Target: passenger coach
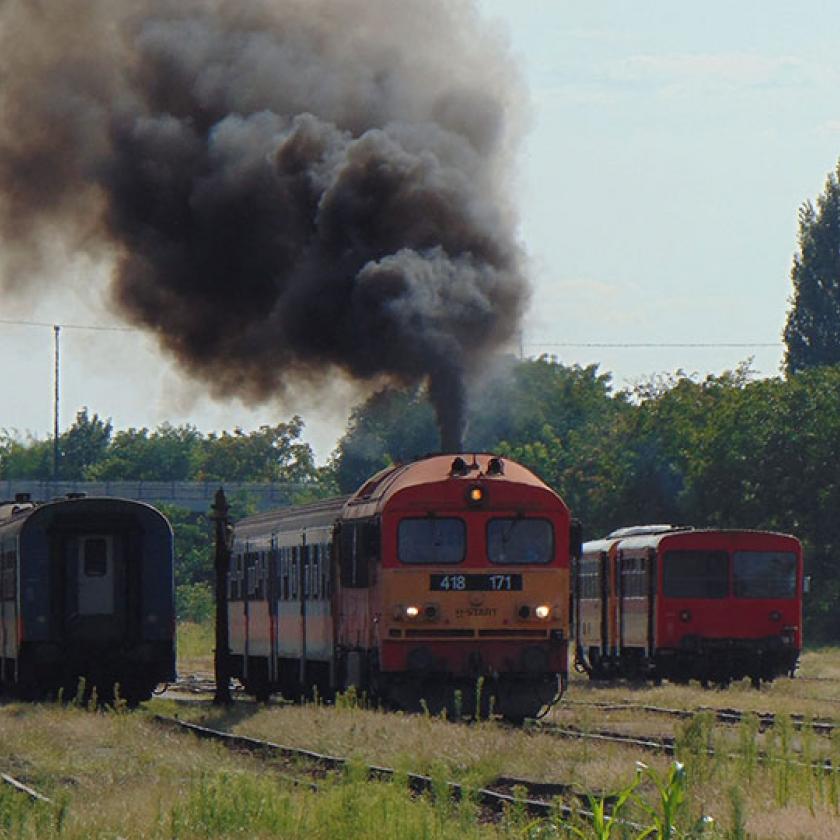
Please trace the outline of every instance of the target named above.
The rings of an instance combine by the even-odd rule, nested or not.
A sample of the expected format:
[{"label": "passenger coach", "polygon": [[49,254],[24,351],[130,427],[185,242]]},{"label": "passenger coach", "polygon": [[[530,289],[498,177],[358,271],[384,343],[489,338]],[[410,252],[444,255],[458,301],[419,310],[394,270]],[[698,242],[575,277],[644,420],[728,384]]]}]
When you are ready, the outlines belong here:
[{"label": "passenger coach", "polygon": [[325,697],[352,686],[383,702],[402,708],[419,708],[422,700],[433,710],[459,706],[467,714],[491,709],[514,720],[534,715],[557,698],[566,681],[569,614],[569,559],[581,539],[562,500],[531,472],[514,462],[489,455],[435,456],[379,472],[350,497],[279,510],[236,523],[229,578],[229,622],[234,671],[248,690],[261,698],[278,689],[293,698],[316,688]]},{"label": "passenger coach", "polygon": [[119,684],[121,696],[132,704],[148,698],[157,684],[175,679],[175,632],[172,529],[163,515],[150,505],[124,499],[68,497],[37,505],[22,493],[12,502],[0,502],[0,686],[28,697],[44,697],[62,690],[67,697],[75,696],[79,679],[84,678],[89,692],[95,685],[101,701],[113,699],[115,684]]},{"label": "passenger coach", "polygon": [[668,526],[642,526],[617,530],[604,539],[585,543],[575,576],[575,622],[577,663],[595,679],[613,676],[665,678],[681,681],[692,679],[723,684],[749,675],[754,685],[794,671],[802,645],[802,598],[803,580],[802,547],[796,538],[783,534],[757,531],[700,529]]}]

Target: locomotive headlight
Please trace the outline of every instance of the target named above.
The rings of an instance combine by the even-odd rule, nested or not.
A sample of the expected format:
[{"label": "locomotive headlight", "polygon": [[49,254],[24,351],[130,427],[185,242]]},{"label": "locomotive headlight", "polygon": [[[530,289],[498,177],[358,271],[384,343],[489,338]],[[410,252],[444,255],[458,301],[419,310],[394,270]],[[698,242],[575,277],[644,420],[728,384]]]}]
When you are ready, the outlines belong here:
[{"label": "locomotive headlight", "polygon": [[416,618],[419,615],[420,611],[419,607],[412,605],[405,607],[405,614],[407,618],[412,619]]},{"label": "locomotive headlight", "polygon": [[551,610],[550,606],[546,605],[538,605],[535,609],[535,614],[538,619],[545,620],[550,616]]},{"label": "locomotive headlight", "polygon": [[405,613],[404,609],[402,605],[396,605],[393,609],[392,613],[394,620],[400,620],[404,617]]}]

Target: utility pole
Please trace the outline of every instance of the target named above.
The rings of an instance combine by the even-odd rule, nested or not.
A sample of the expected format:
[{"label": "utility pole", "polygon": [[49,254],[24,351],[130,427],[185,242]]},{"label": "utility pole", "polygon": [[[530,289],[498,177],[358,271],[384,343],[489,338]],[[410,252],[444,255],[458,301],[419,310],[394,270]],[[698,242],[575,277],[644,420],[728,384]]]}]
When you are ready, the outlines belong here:
[{"label": "utility pole", "polygon": [[60,347],[59,340],[61,326],[57,325],[53,325],[54,335],[54,416],[53,461],[53,481],[57,481],[59,472],[59,460],[60,456],[59,447],[59,409],[60,387]]},{"label": "utility pole", "polygon": [[216,607],[214,664],[216,689],[213,701],[214,705],[231,705],[232,701],[230,688],[228,600],[227,583],[230,555],[228,540],[229,530],[229,507],[221,486],[215,495],[211,518],[215,524],[215,595]]}]

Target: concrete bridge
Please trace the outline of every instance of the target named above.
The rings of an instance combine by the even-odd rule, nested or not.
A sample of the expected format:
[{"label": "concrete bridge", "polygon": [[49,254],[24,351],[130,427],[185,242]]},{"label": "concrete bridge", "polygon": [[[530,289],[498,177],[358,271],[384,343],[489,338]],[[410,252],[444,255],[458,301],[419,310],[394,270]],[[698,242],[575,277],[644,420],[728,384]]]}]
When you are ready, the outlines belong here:
[{"label": "concrete bridge", "polygon": [[83,493],[89,496],[112,496],[143,501],[154,505],[168,504],[196,512],[209,512],[215,494],[221,483],[229,500],[247,499],[259,512],[291,504],[296,494],[311,487],[312,485],[290,483],[192,482],[128,481],[66,481],[0,480],[0,501],[13,499],[17,493],[29,493],[33,501],[45,501],[65,496],[69,493]]}]

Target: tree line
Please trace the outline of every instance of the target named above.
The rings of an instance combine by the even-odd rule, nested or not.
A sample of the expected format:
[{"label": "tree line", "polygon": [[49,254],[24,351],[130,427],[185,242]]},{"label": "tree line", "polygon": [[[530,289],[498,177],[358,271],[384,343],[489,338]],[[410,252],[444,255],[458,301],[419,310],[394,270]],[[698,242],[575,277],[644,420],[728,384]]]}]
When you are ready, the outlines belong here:
[{"label": "tree line", "polygon": [[[521,361],[511,359],[473,394],[466,451],[493,451],[528,465],[558,491],[584,525],[586,538],[599,538],[615,527],[654,522],[776,530],[796,534],[805,544],[807,570],[815,582],[807,611],[807,627],[811,640],[840,640],[840,583],[833,561],[840,542],[840,475],[836,453],[840,452],[840,365],[813,368],[785,378],[755,379],[746,365],[722,375],[700,378],[679,372],[623,390],[614,390],[610,377],[594,367],[566,366],[550,357]],[[354,490],[377,469],[436,451],[439,440],[433,412],[423,389],[384,389],[356,407],[329,463],[317,468],[311,449],[301,438],[304,426],[300,418],[252,432],[203,435],[190,426],[112,432],[109,422],[83,409],[60,439],[64,478],[84,478],[246,481],[297,481],[309,489],[299,500]],[[209,524],[202,518],[167,508],[177,527],[179,587],[210,582]],[[0,479],[46,478],[44,450],[52,449],[49,441],[22,442],[7,434],[0,438]],[[237,500],[236,515],[248,513],[247,499]]]}]

